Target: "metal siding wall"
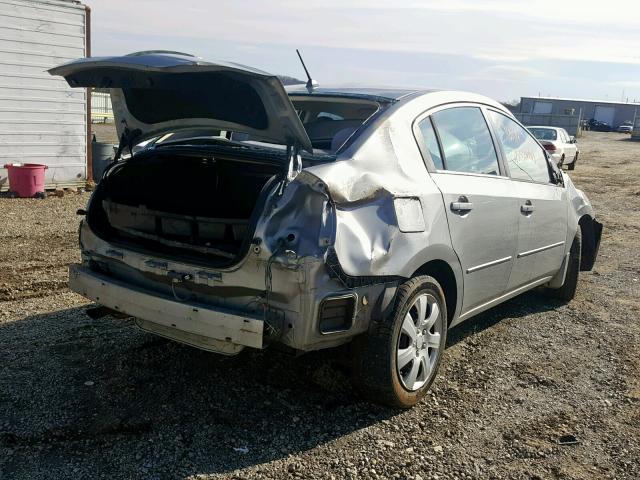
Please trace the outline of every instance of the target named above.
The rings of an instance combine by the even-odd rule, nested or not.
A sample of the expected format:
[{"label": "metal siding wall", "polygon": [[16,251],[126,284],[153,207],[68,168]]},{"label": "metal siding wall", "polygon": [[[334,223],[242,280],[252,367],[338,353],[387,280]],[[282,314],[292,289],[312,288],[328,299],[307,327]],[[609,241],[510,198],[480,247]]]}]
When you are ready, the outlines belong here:
[{"label": "metal siding wall", "polygon": [[[50,76],[46,70],[62,63],[85,56],[85,7],[80,4],[51,0],[0,0],[0,167],[7,163],[39,163],[47,165],[46,178],[47,187],[83,184],[86,179],[86,141],[87,131],[85,90],[71,89],[63,78]],[[0,168],[0,179],[7,176],[5,168]]]},{"label": "metal siding wall", "polygon": [[577,116],[582,110],[582,119],[587,120],[594,118],[596,106],[610,106],[615,108],[615,114],[612,127],[616,128],[625,121],[633,120],[636,109],[640,110],[640,105],[631,103],[600,102],[596,101],[587,101],[563,99],[547,99],[543,97],[521,97],[521,104],[520,113],[527,114],[532,113],[535,101],[548,101],[553,102],[553,108],[552,113],[555,115],[564,115],[565,109],[574,108]]},{"label": "metal siding wall", "polygon": [[565,115],[545,114],[517,113],[513,115],[524,125],[527,126],[537,125],[542,126],[553,126],[563,128],[571,135],[578,136],[578,129],[580,118],[578,115],[571,116]]},{"label": "metal siding wall", "polygon": [[616,128],[625,122],[629,121],[633,122],[636,115],[636,111],[640,111],[640,106],[634,105],[622,105],[616,109],[614,120],[614,126]]}]

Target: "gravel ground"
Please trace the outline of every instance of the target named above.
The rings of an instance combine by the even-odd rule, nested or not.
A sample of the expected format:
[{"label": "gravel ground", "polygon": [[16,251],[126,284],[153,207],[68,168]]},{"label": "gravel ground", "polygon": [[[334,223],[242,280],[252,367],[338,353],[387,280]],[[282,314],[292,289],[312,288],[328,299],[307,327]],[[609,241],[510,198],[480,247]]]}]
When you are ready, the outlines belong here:
[{"label": "gravel ground", "polygon": [[138,332],[129,321],[106,318],[93,322],[83,313],[88,302],[66,289],[66,265],[79,260],[75,210],[86,203],[87,194],[69,194],[44,200],[0,199],[0,478],[299,478],[485,479],[490,478],[537,479],[640,478],[640,145],[621,135],[590,132],[580,141],[581,159],[572,177],[589,195],[605,227],[600,257],[594,272],[581,275],[577,299],[565,306],[535,291],[518,297],[451,330],[443,367],[430,395],[412,411],[400,412],[360,402],[349,387],[347,374],[332,361],[331,351],[294,358],[273,351],[246,352],[235,358],[220,357]]}]

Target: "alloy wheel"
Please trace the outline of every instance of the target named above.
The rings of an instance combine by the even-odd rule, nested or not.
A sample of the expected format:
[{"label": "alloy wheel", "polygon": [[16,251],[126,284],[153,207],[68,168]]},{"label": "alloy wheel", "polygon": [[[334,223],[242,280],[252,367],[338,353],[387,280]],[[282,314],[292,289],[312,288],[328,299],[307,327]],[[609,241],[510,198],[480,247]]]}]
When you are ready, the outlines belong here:
[{"label": "alloy wheel", "polygon": [[402,384],[408,391],[414,391],[419,389],[428,382],[437,362],[440,351],[440,343],[442,331],[441,310],[435,297],[431,294],[423,293],[415,298],[404,318],[398,340],[396,351],[396,360],[397,371]]}]

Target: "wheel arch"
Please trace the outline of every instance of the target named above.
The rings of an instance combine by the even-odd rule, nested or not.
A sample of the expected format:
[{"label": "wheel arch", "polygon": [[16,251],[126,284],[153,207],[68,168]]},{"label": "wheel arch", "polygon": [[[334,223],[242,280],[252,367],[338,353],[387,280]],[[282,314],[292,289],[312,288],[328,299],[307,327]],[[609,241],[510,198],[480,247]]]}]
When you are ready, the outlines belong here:
[{"label": "wheel arch", "polygon": [[439,283],[443,290],[447,306],[447,317],[449,326],[455,318],[459,311],[462,298],[462,288],[461,278],[457,278],[455,270],[447,261],[440,259],[433,259],[423,264],[413,273],[412,277],[423,275],[427,275],[432,277]]}]

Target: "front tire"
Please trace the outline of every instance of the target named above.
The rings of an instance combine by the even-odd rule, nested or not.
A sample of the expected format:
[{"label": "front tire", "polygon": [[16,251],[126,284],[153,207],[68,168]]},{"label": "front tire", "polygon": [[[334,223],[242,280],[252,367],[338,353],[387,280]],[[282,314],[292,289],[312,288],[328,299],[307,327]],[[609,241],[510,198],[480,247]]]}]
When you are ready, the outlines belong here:
[{"label": "front tire", "polygon": [[568,165],[568,170],[573,170],[575,169],[578,158],[578,154],[577,152],[574,158],[572,163]]},{"label": "front tire", "polygon": [[551,289],[550,292],[552,296],[566,302],[570,301],[574,298],[576,293],[579,275],[581,259],[581,229],[579,225],[571,247],[568,262],[567,272],[565,278],[564,284],[559,289]]},{"label": "front tire", "polygon": [[353,384],[369,401],[399,408],[410,408],[420,401],[426,394],[435,377],[440,364],[446,341],[447,325],[447,311],[445,297],[441,287],[434,278],[427,276],[418,276],[407,281],[398,288],[395,304],[389,318],[373,324],[368,334],[363,335],[354,341],[353,371]]}]

